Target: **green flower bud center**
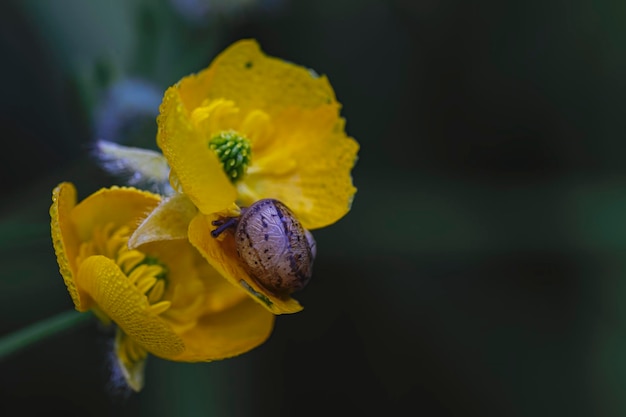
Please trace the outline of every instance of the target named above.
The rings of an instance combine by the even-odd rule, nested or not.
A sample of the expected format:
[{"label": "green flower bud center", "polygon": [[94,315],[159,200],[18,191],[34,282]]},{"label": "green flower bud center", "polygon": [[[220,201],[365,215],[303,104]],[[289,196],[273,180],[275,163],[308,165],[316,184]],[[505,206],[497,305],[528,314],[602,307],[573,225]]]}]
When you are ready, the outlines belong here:
[{"label": "green flower bud center", "polygon": [[251,149],[249,140],[238,133],[234,131],[223,131],[218,133],[210,139],[209,146],[217,155],[222,165],[224,171],[230,180],[234,183],[241,179],[244,175],[249,164],[251,153]]}]

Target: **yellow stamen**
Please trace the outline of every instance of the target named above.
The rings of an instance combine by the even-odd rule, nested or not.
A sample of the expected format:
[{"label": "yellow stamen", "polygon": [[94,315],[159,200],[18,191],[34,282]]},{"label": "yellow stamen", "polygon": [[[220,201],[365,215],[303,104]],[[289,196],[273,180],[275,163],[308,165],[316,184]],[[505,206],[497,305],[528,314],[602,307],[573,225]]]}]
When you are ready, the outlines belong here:
[{"label": "yellow stamen", "polygon": [[129,227],[121,227],[114,230],[114,223],[109,223],[103,227],[94,229],[91,241],[83,243],[79,249],[77,263],[81,262],[89,256],[101,254],[114,259],[122,271],[127,275],[129,282],[134,284],[140,292],[146,294],[151,307],[149,311],[158,314],[165,312],[170,306],[172,302],[161,300],[165,292],[166,281],[165,283],[166,269],[153,258],[148,257],[139,250],[129,250],[127,244],[130,233]]},{"label": "yellow stamen", "polygon": [[148,310],[151,314],[158,315],[168,310],[171,305],[171,301],[161,301],[157,303],[151,305],[148,309]]},{"label": "yellow stamen", "polygon": [[221,99],[216,99],[218,100],[204,101],[203,105],[193,110],[191,114],[191,122],[207,134],[221,130],[228,125],[228,118],[237,114],[239,110],[235,105],[233,101]]},{"label": "yellow stamen", "polygon": [[139,291],[144,294],[148,292],[157,281],[157,278],[152,276],[148,276],[146,277],[141,277],[141,279],[137,282],[136,286]]},{"label": "yellow stamen", "polygon": [[260,110],[255,109],[248,113],[238,129],[241,133],[250,139],[252,145],[257,152],[262,149],[270,142],[273,132],[273,127],[268,114]]},{"label": "yellow stamen", "polygon": [[161,279],[157,281],[157,282],[152,288],[148,296],[148,301],[152,304],[153,304],[159,301],[162,297],[164,293],[165,289],[165,281]]},{"label": "yellow stamen", "polygon": [[136,284],[140,278],[144,276],[145,272],[148,267],[148,265],[144,264],[140,264],[142,265],[137,266],[128,276],[130,282],[134,284]]},{"label": "yellow stamen", "polygon": [[145,255],[139,251],[135,250],[129,250],[127,251],[122,251],[119,255],[116,262],[120,267],[123,271],[127,273],[132,270],[138,265],[145,259]]}]

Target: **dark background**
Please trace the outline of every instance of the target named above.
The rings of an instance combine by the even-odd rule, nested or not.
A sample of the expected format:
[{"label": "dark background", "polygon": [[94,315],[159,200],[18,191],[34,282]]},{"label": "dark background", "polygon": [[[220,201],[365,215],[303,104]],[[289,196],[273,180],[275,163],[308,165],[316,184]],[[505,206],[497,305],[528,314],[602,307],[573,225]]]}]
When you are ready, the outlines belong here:
[{"label": "dark background", "polygon": [[[267,53],[309,67],[328,76],[342,105],[348,133],[362,145],[352,177],[358,189],[351,212],[336,224],[315,232],[319,251],[312,283],[296,297],[306,308],[300,314],[279,316],[272,337],[261,347],[237,358],[205,364],[172,363],[150,357],[144,391],[128,397],[109,383],[107,338],[95,322],[55,336],[0,362],[0,414],[34,415],[39,408],[65,416],[318,416],[322,415],[527,416],[621,416],[626,414],[626,308],[626,151],[624,114],[626,99],[626,4],[617,1],[485,2],[426,0],[259,0],[247,8],[227,11],[215,1],[206,15],[201,13],[202,0],[114,1],[106,2],[13,0],[0,5],[1,104],[0,171],[3,187],[0,211],[0,330],[3,335],[73,307],[58,270],[49,235],[48,212],[52,187],[64,179],[77,184],[81,199],[100,188],[119,182],[97,166],[89,153],[103,118],[98,115],[108,89],[127,78],[142,79],[157,92],[118,133],[117,140],[153,142],[155,130],[154,113],[163,90],[183,76],[204,68],[219,51],[240,38],[255,37]],[[196,18],[191,19],[177,7],[186,4]]]}]

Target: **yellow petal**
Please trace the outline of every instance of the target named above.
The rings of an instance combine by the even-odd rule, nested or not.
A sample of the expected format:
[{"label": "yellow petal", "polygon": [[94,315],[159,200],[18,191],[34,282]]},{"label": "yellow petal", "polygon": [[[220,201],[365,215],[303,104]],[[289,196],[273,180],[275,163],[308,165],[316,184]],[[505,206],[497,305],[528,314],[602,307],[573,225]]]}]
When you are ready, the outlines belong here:
[{"label": "yellow petal", "polygon": [[232,233],[225,232],[218,238],[212,238],[210,231],[216,228],[210,223],[220,217],[215,214],[207,216],[199,214],[191,221],[189,229],[189,240],[215,269],[223,276],[234,285],[248,290],[248,294],[256,301],[272,313],[277,314],[294,313],[302,310],[302,306],[294,299],[289,296],[280,298],[268,292],[256,283],[241,266],[235,247],[235,241]]},{"label": "yellow petal", "polygon": [[53,190],[52,203],[50,210],[51,222],[51,233],[54,247],[61,274],[75,306],[78,311],[87,311],[90,307],[91,301],[86,293],[80,290],[75,281],[75,277],[77,273],[76,259],[80,245],[80,241],[72,223],[71,212],[76,203],[76,189],[73,184],[64,181]]},{"label": "yellow petal", "polygon": [[79,203],[72,211],[72,219],[82,242],[90,240],[94,229],[110,223],[114,229],[127,225],[132,231],[144,217],[160,203],[160,197],[155,194],[128,187],[113,187],[108,189],[102,189],[91,195]]},{"label": "yellow petal", "polygon": [[275,316],[266,309],[248,297],[246,297],[233,307],[218,313],[207,314],[201,317],[193,328],[181,335],[186,347],[185,352],[175,359],[182,361],[208,361],[232,357],[246,352],[258,346],[267,340],[272,330]]},{"label": "yellow petal", "polygon": [[269,57],[261,51],[257,42],[253,40],[242,40],[233,44],[216,57],[208,69],[183,79],[178,86],[185,108],[190,109],[197,107],[206,99],[214,99],[223,98],[234,101],[243,114],[256,109],[261,109],[272,117],[290,107],[307,108],[315,108],[321,106],[328,106],[338,111],[340,106],[336,101],[333,89],[325,76],[318,76],[308,69],[277,58]]},{"label": "yellow petal", "polygon": [[[345,215],[350,209],[356,189],[353,185],[351,171],[356,161],[359,147],[357,142],[346,135],[343,128],[344,122],[326,107],[315,110],[306,110],[294,109],[283,114],[275,121],[276,139],[263,153],[257,156],[239,188],[241,205],[247,206],[262,198],[275,198],[286,204],[296,215],[305,228],[310,230],[327,226],[334,223]],[[245,192],[252,189],[252,193]]]},{"label": "yellow petal", "polygon": [[162,303],[169,303],[170,307],[161,315],[181,338],[185,346],[185,351],[173,359],[177,361],[208,361],[222,359],[243,353],[263,343],[271,333],[273,327],[274,315],[250,298],[245,290],[238,286],[234,286],[217,272],[185,239],[162,242],[151,242],[141,246],[141,250],[149,256],[156,258],[168,267],[167,288],[162,301],[149,308],[155,309]]},{"label": "yellow petal", "polygon": [[175,334],[167,323],[160,317],[150,312],[147,297],[137,290],[114,262],[106,257],[98,255],[87,258],[80,266],[77,279],[80,286],[86,290],[97,303],[99,308],[108,316],[131,338],[150,353],[166,359],[171,359],[181,354],[185,348],[183,341]]},{"label": "yellow petal", "polygon": [[[232,100],[242,113],[249,115],[240,127],[249,138],[253,136],[252,121],[259,119],[265,120],[259,125],[266,131],[270,119],[272,128],[271,140],[261,131],[262,140],[253,142],[252,163],[244,180],[238,184],[239,202],[243,205],[249,205],[260,198],[277,198],[290,207],[308,230],[331,225],[349,212],[356,189],[352,183],[351,171],[355,163],[358,150],[358,143],[344,133],[344,120],[339,117],[340,104],[336,101],[334,92],[326,77],[315,77],[308,69],[264,54],[254,40],[242,40],[229,47],[216,58],[208,69],[182,80],[178,88],[185,107],[192,110],[206,100],[223,99]],[[250,116],[257,113],[264,114],[263,118]]]},{"label": "yellow petal", "polygon": [[186,195],[177,193],[173,196],[163,199],[159,205],[145,218],[129,238],[128,247],[133,249],[146,242],[180,239],[186,238],[188,226],[190,221],[197,212],[196,208]]},{"label": "yellow petal", "polygon": [[191,113],[193,109],[187,110],[182,103],[178,86],[173,86],[166,91],[160,109],[160,113],[157,119],[158,124],[157,143],[167,159],[171,169],[171,181],[173,189],[185,192],[201,212],[208,213],[219,211],[227,207],[236,200],[236,190],[225,175],[221,164],[214,151],[210,149],[208,143],[209,139],[197,128],[191,119]]},{"label": "yellow petal", "polygon": [[143,215],[158,204],[160,196],[132,188],[124,188],[114,187],[110,189],[101,189],[76,205],[76,190],[72,183],[63,182],[53,192],[53,203],[50,209],[51,221],[51,232],[56,255],[63,278],[77,310],[86,311],[93,307],[93,301],[89,295],[80,285],[76,279],[79,267],[76,263],[81,243],[90,240],[94,229],[99,228],[110,223],[117,227],[124,225],[134,228]]},{"label": "yellow petal", "polygon": [[[168,268],[167,280],[168,284],[162,299],[173,301],[170,309],[163,314],[165,318],[182,310],[188,310],[189,306],[195,303],[197,299],[201,299],[202,305],[197,313],[198,317],[204,314],[217,313],[229,309],[238,304],[247,297],[244,291],[232,285],[213,268],[205,260],[187,239],[162,242],[152,242],[141,246],[141,251],[147,255],[157,259]],[[191,321],[197,318],[188,316],[181,316],[182,320]]]}]

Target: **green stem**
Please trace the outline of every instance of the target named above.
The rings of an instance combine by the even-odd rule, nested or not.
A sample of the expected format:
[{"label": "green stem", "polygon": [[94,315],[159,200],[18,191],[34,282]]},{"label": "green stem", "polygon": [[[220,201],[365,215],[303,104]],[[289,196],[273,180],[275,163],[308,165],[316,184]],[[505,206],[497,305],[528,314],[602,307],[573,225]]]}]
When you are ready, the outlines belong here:
[{"label": "green stem", "polygon": [[91,318],[93,314],[80,313],[76,311],[67,311],[36,323],[0,338],[0,361],[20,350],[48,337],[87,321],[87,319]]}]

